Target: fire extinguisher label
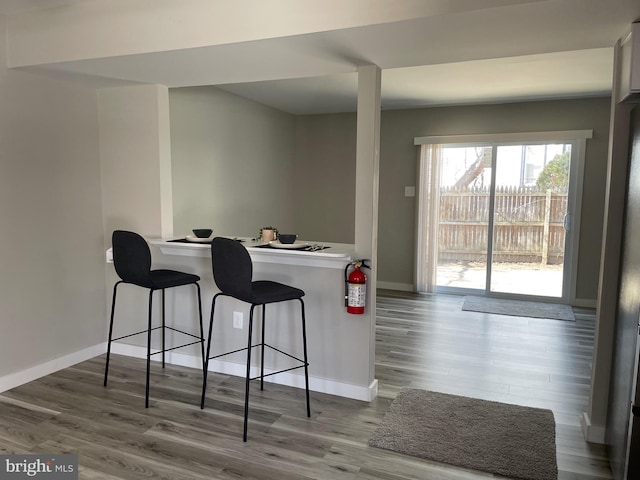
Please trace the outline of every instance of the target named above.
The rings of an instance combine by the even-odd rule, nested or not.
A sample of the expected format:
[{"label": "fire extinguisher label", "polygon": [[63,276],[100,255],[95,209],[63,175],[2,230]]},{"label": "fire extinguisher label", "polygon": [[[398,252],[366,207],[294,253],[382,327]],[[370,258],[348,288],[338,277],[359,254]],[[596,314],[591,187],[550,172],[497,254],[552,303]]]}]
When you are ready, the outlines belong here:
[{"label": "fire extinguisher label", "polygon": [[353,307],[365,307],[366,289],[366,284],[349,284],[348,295],[348,306]]}]

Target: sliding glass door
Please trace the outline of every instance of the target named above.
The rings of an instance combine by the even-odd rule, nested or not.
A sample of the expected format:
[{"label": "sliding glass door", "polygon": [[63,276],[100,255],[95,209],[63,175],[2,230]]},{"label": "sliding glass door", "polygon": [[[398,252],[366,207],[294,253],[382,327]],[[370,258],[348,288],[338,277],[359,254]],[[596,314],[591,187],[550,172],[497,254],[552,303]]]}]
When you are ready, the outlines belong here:
[{"label": "sliding glass door", "polygon": [[572,152],[572,143],[521,143],[505,144],[443,145],[439,169],[437,244],[436,288],[441,291],[452,289],[477,290],[496,294],[562,298],[564,294],[565,266],[567,257],[570,171]]}]

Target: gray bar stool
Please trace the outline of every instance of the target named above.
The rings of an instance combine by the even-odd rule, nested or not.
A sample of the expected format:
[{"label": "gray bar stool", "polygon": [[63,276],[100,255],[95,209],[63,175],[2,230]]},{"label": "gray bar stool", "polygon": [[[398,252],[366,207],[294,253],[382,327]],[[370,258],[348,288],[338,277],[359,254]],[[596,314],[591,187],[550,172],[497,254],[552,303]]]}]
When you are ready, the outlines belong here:
[{"label": "gray bar stool", "polygon": [[[303,290],[273,281],[252,281],[253,266],[249,253],[243,245],[238,241],[220,237],[213,238],[211,249],[213,276],[216,284],[220,291],[212,298],[212,304],[202,393],[201,408],[204,408],[207,382],[208,364],[209,360],[247,350],[246,369],[243,441],[247,442],[249,386],[251,380],[260,379],[260,389],[264,388],[264,377],[304,367],[306,396],[307,417],[310,417],[309,381],[304,302],[302,298],[305,294]],[[213,323],[216,300],[220,296],[229,296],[247,303],[251,304],[249,318],[247,347],[210,357]],[[288,301],[290,300],[300,300],[301,310],[303,353],[305,358],[301,359],[265,343],[265,314],[266,304]],[[264,375],[264,353],[266,347],[300,362],[295,366]],[[254,310],[256,306],[262,306],[262,338],[260,343],[252,346],[252,337]],[[251,352],[254,347],[261,347],[260,375],[250,378],[251,360]]]},{"label": "gray bar stool", "polygon": [[[110,357],[111,342],[146,333],[147,337],[147,357],[145,407],[149,407],[150,360],[152,355],[162,354],[162,367],[165,368],[165,352],[200,343],[204,374],[205,363],[204,350],[204,337],[200,287],[198,283],[200,277],[196,275],[172,270],[163,269],[151,270],[151,255],[149,247],[144,238],[136,233],[127,231],[115,230],[112,236],[113,259],[116,272],[121,280],[114,284],[111,312],[108,343],[104,379],[104,387],[107,383]],[[123,283],[130,284],[149,289],[148,314],[148,325],[147,329],[112,339],[113,332],[117,290],[118,286]],[[196,286],[198,305],[200,329],[200,334],[196,335],[165,325],[165,289],[192,284]],[[157,290],[162,290],[162,326],[152,327],[152,305],[153,293]],[[165,333],[167,329],[198,340],[167,348],[165,342]],[[162,333],[162,349],[151,354],[151,331],[161,329]]]}]

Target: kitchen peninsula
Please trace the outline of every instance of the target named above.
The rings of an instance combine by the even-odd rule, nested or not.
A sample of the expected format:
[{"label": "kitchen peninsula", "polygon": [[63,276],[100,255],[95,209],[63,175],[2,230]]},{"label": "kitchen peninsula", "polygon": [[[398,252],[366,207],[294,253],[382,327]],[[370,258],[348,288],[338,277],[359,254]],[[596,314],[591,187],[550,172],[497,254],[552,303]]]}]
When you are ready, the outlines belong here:
[{"label": "kitchen peninsula", "polygon": [[[368,355],[360,352],[369,352],[370,325],[363,316],[347,314],[344,304],[344,268],[356,258],[353,244],[307,242],[312,249],[287,249],[270,247],[248,238],[239,238],[250,253],[253,264],[253,279],[278,281],[304,290],[309,361],[310,390],[368,401],[377,395],[377,381],[370,382],[371,368]],[[212,297],[219,291],[213,282],[210,243],[189,242],[179,238],[149,239],[154,259],[154,268],[172,268],[196,274],[201,277],[203,315],[208,326]],[[213,335],[212,355],[246,346],[249,305],[226,296],[216,307]],[[298,301],[268,305],[266,335],[268,343],[296,355],[301,353],[301,336]],[[244,353],[209,362],[210,371],[244,376]],[[175,293],[180,296],[174,308],[180,312],[174,318],[194,319],[192,293],[184,289]],[[297,370],[267,378],[277,383],[304,388],[304,376]],[[286,368],[289,359],[275,355],[265,357],[266,371]],[[197,350],[190,355],[175,353],[172,362],[197,367],[199,359]],[[241,328],[234,327],[233,318],[241,311],[244,321]],[[261,310],[258,308],[254,328],[261,328]],[[186,328],[194,328],[190,323]]]},{"label": "kitchen peninsula", "polygon": [[[309,248],[292,249],[274,248],[255,239],[242,237],[227,237],[236,238],[242,242],[249,252],[253,262],[308,266],[320,266],[318,267],[344,269],[345,265],[353,259],[354,251],[354,246],[350,244],[319,242],[301,242]],[[157,246],[162,253],[170,255],[199,256],[210,258],[210,242],[201,242],[191,241],[181,238],[176,239],[150,240],[151,244]]]}]

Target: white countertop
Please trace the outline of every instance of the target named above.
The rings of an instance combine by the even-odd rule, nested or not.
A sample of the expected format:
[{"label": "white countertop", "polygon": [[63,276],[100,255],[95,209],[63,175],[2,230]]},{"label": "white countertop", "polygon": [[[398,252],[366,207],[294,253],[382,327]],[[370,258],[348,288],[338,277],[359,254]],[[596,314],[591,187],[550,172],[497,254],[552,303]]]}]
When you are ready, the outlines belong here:
[{"label": "white countertop", "polygon": [[[228,236],[227,238],[238,238],[249,251],[252,261],[256,262],[308,266],[314,266],[326,268],[343,268],[353,259],[354,251],[354,244],[348,244],[300,240],[311,245],[320,245],[329,247],[322,250],[314,251],[272,248],[250,238]],[[211,243],[186,242],[178,242],[174,240],[184,239],[184,237],[173,237],[171,238],[162,238],[148,239],[149,243],[159,248],[163,254],[202,257],[210,257]]]}]

